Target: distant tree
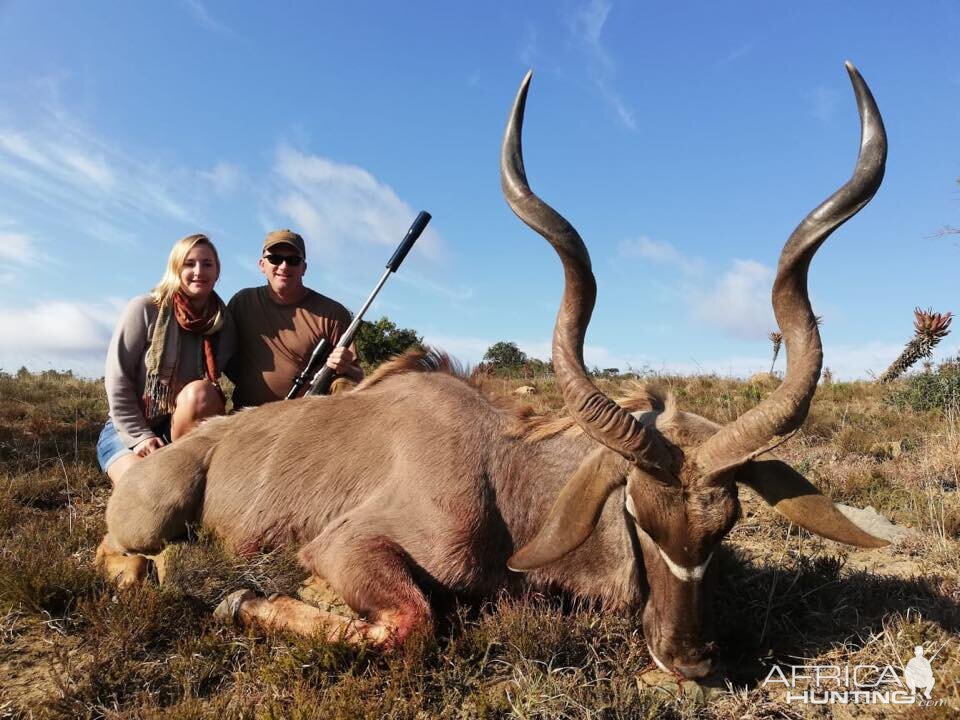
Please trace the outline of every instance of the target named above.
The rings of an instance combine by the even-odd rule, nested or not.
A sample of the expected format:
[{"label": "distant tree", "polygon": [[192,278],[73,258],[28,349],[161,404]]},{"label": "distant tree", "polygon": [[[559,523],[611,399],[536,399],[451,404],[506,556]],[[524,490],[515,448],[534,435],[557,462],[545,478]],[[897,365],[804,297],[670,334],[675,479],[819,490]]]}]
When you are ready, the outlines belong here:
[{"label": "distant tree", "polygon": [[588,370],[588,374],[593,377],[607,379],[615,379],[620,376],[620,372],[619,368],[600,368],[594,365],[592,369]]},{"label": "distant tree", "polygon": [[529,358],[525,364],[525,368],[530,376],[545,375],[552,375],[554,371],[553,365],[551,360],[544,361],[537,358]]},{"label": "distant tree", "polygon": [[413,348],[421,348],[423,340],[413,329],[399,328],[386,315],[374,322],[362,321],[355,336],[356,345],[362,367],[368,372],[376,367],[389,358]]},{"label": "distant tree", "polygon": [[518,348],[516,344],[512,342],[500,341],[489,347],[484,356],[482,362],[491,366],[494,371],[505,370],[520,370],[527,361],[527,355]]}]

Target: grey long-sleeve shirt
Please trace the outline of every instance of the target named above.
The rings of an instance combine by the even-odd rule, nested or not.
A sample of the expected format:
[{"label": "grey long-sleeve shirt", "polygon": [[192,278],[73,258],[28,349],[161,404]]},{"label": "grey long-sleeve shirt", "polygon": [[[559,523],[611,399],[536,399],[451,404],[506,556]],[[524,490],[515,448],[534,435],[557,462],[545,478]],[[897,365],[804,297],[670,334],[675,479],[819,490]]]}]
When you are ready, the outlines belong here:
[{"label": "grey long-sleeve shirt", "polygon": [[[145,439],[157,436],[144,416],[141,403],[146,381],[146,353],[152,342],[159,311],[148,294],[132,299],[123,312],[112,337],[107,353],[104,376],[110,416],[123,442],[130,448]],[[180,354],[176,382],[178,388],[205,375],[199,361],[202,336],[193,333],[181,332]],[[218,369],[222,369],[233,354],[236,343],[234,326],[228,314],[223,329],[217,334],[216,357]]]}]

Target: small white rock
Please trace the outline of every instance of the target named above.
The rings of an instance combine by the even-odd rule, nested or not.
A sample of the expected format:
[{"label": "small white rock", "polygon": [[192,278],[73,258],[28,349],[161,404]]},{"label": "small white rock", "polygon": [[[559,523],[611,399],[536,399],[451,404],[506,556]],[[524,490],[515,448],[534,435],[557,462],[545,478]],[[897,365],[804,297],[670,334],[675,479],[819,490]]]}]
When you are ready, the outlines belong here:
[{"label": "small white rock", "polygon": [[893,524],[871,506],[861,509],[836,502],[837,509],[856,525],[873,536],[893,542],[903,539],[912,533],[909,529]]}]

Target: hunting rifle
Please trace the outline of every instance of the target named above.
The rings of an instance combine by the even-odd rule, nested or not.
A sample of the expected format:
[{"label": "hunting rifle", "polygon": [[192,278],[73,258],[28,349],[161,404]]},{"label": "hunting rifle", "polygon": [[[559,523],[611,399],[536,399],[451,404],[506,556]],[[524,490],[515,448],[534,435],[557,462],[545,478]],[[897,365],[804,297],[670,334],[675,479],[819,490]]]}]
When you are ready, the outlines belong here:
[{"label": "hunting rifle", "polygon": [[[425,211],[421,211],[411,225],[402,241],[393,254],[386,266],[386,270],[378,283],[347,329],[340,338],[336,347],[346,347],[351,343],[365,313],[391,273],[396,272],[408,253],[431,219],[431,215]],[[313,350],[305,368],[293,381],[293,385],[285,399],[296,398],[310,374],[318,367],[304,395],[325,394],[336,372],[325,364],[333,348],[327,338],[322,338]]]}]

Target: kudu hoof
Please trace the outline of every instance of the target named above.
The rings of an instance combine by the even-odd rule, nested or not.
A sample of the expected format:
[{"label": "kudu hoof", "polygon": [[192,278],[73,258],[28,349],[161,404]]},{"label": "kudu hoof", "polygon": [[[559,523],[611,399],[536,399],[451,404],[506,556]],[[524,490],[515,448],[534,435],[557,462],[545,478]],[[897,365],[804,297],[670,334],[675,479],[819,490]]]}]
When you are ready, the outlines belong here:
[{"label": "kudu hoof", "polygon": [[257,593],[248,589],[241,589],[232,593],[222,600],[218,606],[214,610],[213,615],[217,620],[229,624],[235,624],[239,623],[239,614],[241,606],[243,602],[257,597]]},{"label": "kudu hoof", "polygon": [[149,560],[145,557],[138,555],[127,555],[120,553],[112,552],[101,543],[97,550],[95,561],[97,567],[104,578],[118,589],[122,590],[143,584],[148,574],[149,568]]}]

